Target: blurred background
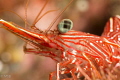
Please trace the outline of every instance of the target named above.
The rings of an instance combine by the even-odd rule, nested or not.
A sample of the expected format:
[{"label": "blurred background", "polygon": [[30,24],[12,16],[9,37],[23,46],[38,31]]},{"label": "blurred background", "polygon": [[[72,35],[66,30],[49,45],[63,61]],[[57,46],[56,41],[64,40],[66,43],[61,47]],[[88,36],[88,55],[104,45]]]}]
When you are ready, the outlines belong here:
[{"label": "blurred background", "polygon": [[[23,41],[19,38],[13,34],[4,29],[5,28],[0,28],[0,80],[48,80],[49,78],[49,73],[55,71],[56,69],[56,62],[49,58],[32,54],[24,54],[23,49],[24,41]],[[98,35],[101,35],[102,32],[106,23],[110,17],[116,15],[120,15],[120,1],[118,0],[74,0],[74,1],[70,6],[62,15],[57,21],[53,27],[51,28],[54,29],[55,29],[58,23],[63,19],[67,18],[72,20],[74,24],[73,30],[81,31],[90,33]],[[6,20],[10,22],[13,22],[25,28],[25,22],[20,18],[26,19],[25,18],[25,8],[27,1],[28,0],[0,0],[0,19],[2,19]],[[70,1],[71,0],[50,0],[46,7],[42,13],[43,15],[45,11],[52,10],[58,10],[50,13],[49,13],[42,18],[38,23],[37,21],[36,27],[44,31],[47,29],[50,24],[59,13]],[[46,0],[30,0],[28,4],[27,11],[27,21],[32,25],[33,22],[38,13],[44,4]],[[18,17],[16,14],[20,15],[21,17],[22,18]],[[15,14],[11,12],[9,11],[15,11],[13,12],[17,13]]]}]

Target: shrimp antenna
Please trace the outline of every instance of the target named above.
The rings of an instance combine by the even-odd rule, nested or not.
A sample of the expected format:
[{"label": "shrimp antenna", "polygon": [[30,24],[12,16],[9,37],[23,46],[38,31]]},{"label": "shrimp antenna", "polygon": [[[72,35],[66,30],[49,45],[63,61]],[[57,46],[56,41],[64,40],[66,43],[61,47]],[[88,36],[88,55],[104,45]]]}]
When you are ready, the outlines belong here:
[{"label": "shrimp antenna", "polygon": [[71,0],[68,4],[58,15],[52,22],[45,32],[46,34],[48,32],[57,20],[62,14],[70,5],[74,0]]},{"label": "shrimp antenna", "polygon": [[[35,19],[32,25],[33,26],[36,24],[39,19],[38,18],[46,6],[49,0],[47,0],[43,6],[43,7],[38,14]],[[38,20],[37,21],[37,19],[38,19]]]},{"label": "shrimp antenna", "polygon": [[30,24],[28,22],[15,12],[11,10],[3,9],[5,10],[1,10],[0,12],[2,12],[7,11],[12,13],[16,15],[21,19],[28,25],[30,26]]},{"label": "shrimp antenna", "polygon": [[54,11],[58,11],[56,10],[50,10],[46,12],[37,19],[35,24],[44,16],[49,13]]},{"label": "shrimp antenna", "polygon": [[27,11],[29,0],[27,0],[25,7],[25,20],[24,18],[25,22],[25,29],[27,26]]}]

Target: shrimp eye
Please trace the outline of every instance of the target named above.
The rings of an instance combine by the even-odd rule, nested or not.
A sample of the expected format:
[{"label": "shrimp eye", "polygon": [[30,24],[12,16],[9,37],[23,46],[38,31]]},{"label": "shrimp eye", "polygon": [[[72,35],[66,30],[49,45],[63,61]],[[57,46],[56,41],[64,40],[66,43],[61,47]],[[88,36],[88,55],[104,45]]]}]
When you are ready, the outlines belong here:
[{"label": "shrimp eye", "polygon": [[58,25],[58,29],[60,33],[65,33],[72,29],[73,25],[73,22],[69,19],[63,19]]}]

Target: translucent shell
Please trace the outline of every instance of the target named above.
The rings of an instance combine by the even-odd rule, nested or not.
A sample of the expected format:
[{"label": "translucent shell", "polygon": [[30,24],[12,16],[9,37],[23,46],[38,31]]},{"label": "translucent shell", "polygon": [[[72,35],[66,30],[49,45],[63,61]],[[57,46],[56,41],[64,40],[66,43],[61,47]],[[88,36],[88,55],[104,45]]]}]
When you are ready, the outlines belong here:
[{"label": "translucent shell", "polygon": [[58,25],[58,31],[61,33],[65,33],[71,30],[73,26],[73,22],[69,19],[63,19]]}]

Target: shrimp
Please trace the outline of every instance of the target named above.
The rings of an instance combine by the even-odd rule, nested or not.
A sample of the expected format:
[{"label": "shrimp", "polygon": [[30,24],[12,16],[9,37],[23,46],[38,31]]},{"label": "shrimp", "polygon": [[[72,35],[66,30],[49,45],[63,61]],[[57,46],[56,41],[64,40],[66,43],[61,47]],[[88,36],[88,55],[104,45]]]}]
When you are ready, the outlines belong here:
[{"label": "shrimp", "polygon": [[[25,41],[27,45],[28,44],[30,45],[34,48],[28,48],[25,44],[24,49],[25,53],[33,53],[35,54],[44,56],[49,57],[56,61],[57,63],[57,69],[56,71],[51,73],[49,79],[50,80],[52,80],[55,75],[57,80],[76,80],[80,79],[81,80],[83,79],[92,80],[92,76],[94,75],[95,79],[102,79],[102,76],[100,72],[102,70],[98,67],[101,67],[105,73],[106,73],[105,69],[109,66],[107,65],[112,65],[117,66],[119,62],[120,58],[119,57],[120,50],[119,52],[120,46],[119,38],[120,32],[119,34],[120,28],[120,16],[111,17],[107,24],[102,35],[100,36],[95,35],[78,31],[71,30],[73,26],[73,24],[71,20],[67,19],[63,19],[58,25],[58,29],[57,31],[53,30],[54,31],[50,30],[50,29],[59,17],[74,0],[71,0],[70,2],[60,13],[54,20],[45,32],[41,31],[38,33],[27,30],[20,27],[15,27],[18,26],[14,23],[9,22],[1,19],[0,22],[0,23],[4,25],[3,28],[16,35]],[[38,18],[41,12],[40,12],[37,17]],[[35,22],[35,24],[38,19],[36,19]],[[34,24],[33,27],[35,27]]]}]

